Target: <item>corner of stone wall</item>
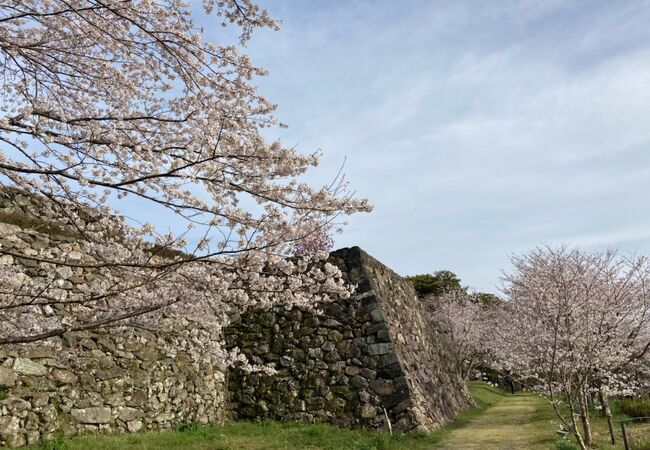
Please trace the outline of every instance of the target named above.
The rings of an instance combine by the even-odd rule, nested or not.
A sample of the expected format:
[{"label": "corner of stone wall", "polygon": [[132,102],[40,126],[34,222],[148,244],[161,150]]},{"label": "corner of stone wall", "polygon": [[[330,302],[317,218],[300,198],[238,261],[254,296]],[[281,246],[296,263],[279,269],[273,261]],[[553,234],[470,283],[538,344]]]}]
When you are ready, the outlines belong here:
[{"label": "corner of stone wall", "polygon": [[375,316],[383,315],[393,349],[393,354],[402,373],[400,381],[409,397],[398,406],[388,405],[397,421],[397,428],[404,430],[431,430],[447,423],[459,412],[473,405],[473,400],[462,379],[453,373],[447,359],[451,350],[445,346],[438,337],[435,325],[426,321],[427,317],[411,283],[366,253],[361,250],[362,264],[372,289],[376,294],[377,302]]},{"label": "corner of stone wall", "polygon": [[231,370],[229,386],[230,409],[234,418],[272,418],[280,420],[325,421],[344,426],[360,426],[385,430],[388,419],[394,428],[401,431],[430,429],[445,423],[468,403],[464,384],[447,375],[443,350],[427,333],[412,286],[356,246],[333,252],[330,261],[339,267],[349,282],[358,286],[352,299],[342,299],[321,305],[322,314],[295,308],[289,311],[279,307],[268,311],[249,310],[238,323],[225,330],[226,344],[229,348],[237,347],[255,363],[275,365],[279,372],[273,376],[246,373],[240,370]]}]

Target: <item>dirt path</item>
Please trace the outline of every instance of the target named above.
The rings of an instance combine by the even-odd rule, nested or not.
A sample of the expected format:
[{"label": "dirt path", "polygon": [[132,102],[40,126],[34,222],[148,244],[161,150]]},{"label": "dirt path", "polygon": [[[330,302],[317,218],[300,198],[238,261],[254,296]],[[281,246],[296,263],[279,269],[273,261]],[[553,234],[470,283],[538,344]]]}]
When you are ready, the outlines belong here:
[{"label": "dirt path", "polygon": [[464,427],[454,430],[441,444],[440,448],[449,450],[456,449],[480,449],[484,450],[491,449],[507,450],[522,449],[528,450],[553,448],[554,432],[554,426],[548,414],[548,406],[541,398],[530,395],[504,396],[502,401],[486,409],[484,413],[471,421]]}]

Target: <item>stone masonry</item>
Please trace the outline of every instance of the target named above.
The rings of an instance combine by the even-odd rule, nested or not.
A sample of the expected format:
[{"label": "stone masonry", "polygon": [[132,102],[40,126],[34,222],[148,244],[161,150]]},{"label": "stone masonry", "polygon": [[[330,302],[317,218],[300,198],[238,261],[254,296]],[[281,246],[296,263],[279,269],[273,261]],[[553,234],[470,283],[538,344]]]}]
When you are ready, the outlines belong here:
[{"label": "stone masonry", "polygon": [[449,370],[446,363],[449,350],[439,343],[434,327],[423,320],[422,307],[411,284],[355,246],[332,253],[331,261],[339,266],[350,282],[357,285],[356,295],[351,299],[343,299],[321,306],[322,313],[278,307],[265,311],[250,311],[243,315],[240,322],[226,330],[227,346],[238,347],[255,363],[276,365],[278,373],[272,376],[231,371],[228,386],[230,412],[236,418],[270,418],[282,420],[325,421],[344,426],[361,426],[373,428],[386,428],[388,419],[397,430],[430,430],[448,422],[456,413],[473,403],[462,381]]},{"label": "stone masonry", "polygon": [[[130,432],[165,429],[181,423],[219,423],[225,418],[225,368],[194,361],[181,351],[172,351],[182,347],[191,334],[208,332],[188,321],[163,319],[155,333],[142,329],[119,331],[66,334],[61,338],[52,338],[35,346],[0,346],[0,446],[16,447],[48,439],[59,432],[67,436],[88,432]],[[38,210],[46,206],[32,197],[13,192],[0,192],[0,246],[29,254],[33,249],[57,247],[69,252],[80,250],[76,236],[66,231],[66,226],[44,223],[28,217],[38,218]],[[34,261],[0,254],[0,271],[10,265],[20,265],[24,274],[29,277],[38,277],[53,267]],[[65,279],[61,291],[86,290],[96,279],[92,272],[78,269],[60,272]]]},{"label": "stone masonry", "polygon": [[[438,340],[434,327],[423,320],[424,315],[411,284],[356,247],[333,252],[331,260],[358,289],[353,297],[319,305],[320,312],[297,309],[249,310],[218,339],[225,339],[228,347],[239,347],[254,363],[275,365],[277,375],[249,374],[191,359],[181,350],[188,335],[207,332],[189,321],[164,319],[156,333],[144,329],[68,334],[36,346],[0,346],[0,446],[17,447],[45,440],[59,433],[70,435],[89,432],[131,432],[166,429],[182,423],[219,423],[228,418],[324,421],[345,426],[360,426],[378,429],[387,427],[387,420],[398,430],[426,430],[441,426],[472,401],[461,380],[452,375],[446,364],[449,350]],[[53,246],[78,252],[77,237],[66,232],[64,227],[21,219],[25,216],[38,217],[38,209],[45,206],[18,192],[3,196],[0,190],[0,245],[23,252]],[[0,255],[0,270],[11,264],[22,265],[25,276],[38,277],[47,265]],[[86,289],[94,274],[76,270],[65,274],[64,290]]]}]

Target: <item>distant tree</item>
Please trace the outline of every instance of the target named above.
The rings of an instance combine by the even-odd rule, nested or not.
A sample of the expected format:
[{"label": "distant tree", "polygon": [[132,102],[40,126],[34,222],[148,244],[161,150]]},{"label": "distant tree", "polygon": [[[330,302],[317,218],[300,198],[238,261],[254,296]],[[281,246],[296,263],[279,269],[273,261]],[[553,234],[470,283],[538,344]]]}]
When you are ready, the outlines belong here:
[{"label": "distant tree", "polygon": [[477,292],[473,294],[476,301],[481,304],[488,306],[492,306],[499,305],[503,300],[496,295],[491,293]]},{"label": "distant tree", "polygon": [[492,332],[491,327],[493,312],[495,304],[484,302],[474,293],[469,293],[461,289],[455,289],[447,292],[438,297],[428,296],[421,300],[427,305],[426,312],[432,325],[439,330],[451,349],[450,366],[466,382],[478,366],[485,363],[491,353],[489,336]]},{"label": "distant tree", "polygon": [[414,286],[417,293],[420,298],[427,296],[432,296],[436,297],[455,290],[465,290],[461,285],[461,280],[453,272],[446,270],[435,271],[433,274],[422,274],[406,277]]}]

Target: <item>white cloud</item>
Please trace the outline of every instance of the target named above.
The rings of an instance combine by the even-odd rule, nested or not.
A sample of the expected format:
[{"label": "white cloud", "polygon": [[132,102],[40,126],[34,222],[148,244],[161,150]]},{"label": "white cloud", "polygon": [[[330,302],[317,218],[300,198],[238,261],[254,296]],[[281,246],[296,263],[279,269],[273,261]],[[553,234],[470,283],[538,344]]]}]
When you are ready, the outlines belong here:
[{"label": "white cloud", "polygon": [[650,253],[650,211],[647,194],[650,189],[650,128],[646,125],[650,112],[650,9],[645,1],[600,2],[555,0],[487,2],[477,0],[441,1],[304,2],[300,0],[263,1],[285,21],[281,33],[265,32],[250,45],[255,61],[270,69],[271,76],[262,82],[262,92],[280,104],[279,117],[291,126],[280,134],[284,140],[306,151],[321,147],[325,153],[322,170],[311,177],[316,183],[326,182],[347,155],[346,173],[356,189],[377,205],[374,214],[352,217],[344,235],[337,239],[338,245],[360,245],[400,273],[424,272],[444,267],[455,269],[467,284],[493,291],[501,269],[508,267],[507,255],[546,242],[562,242],[591,247],[625,244]]}]

